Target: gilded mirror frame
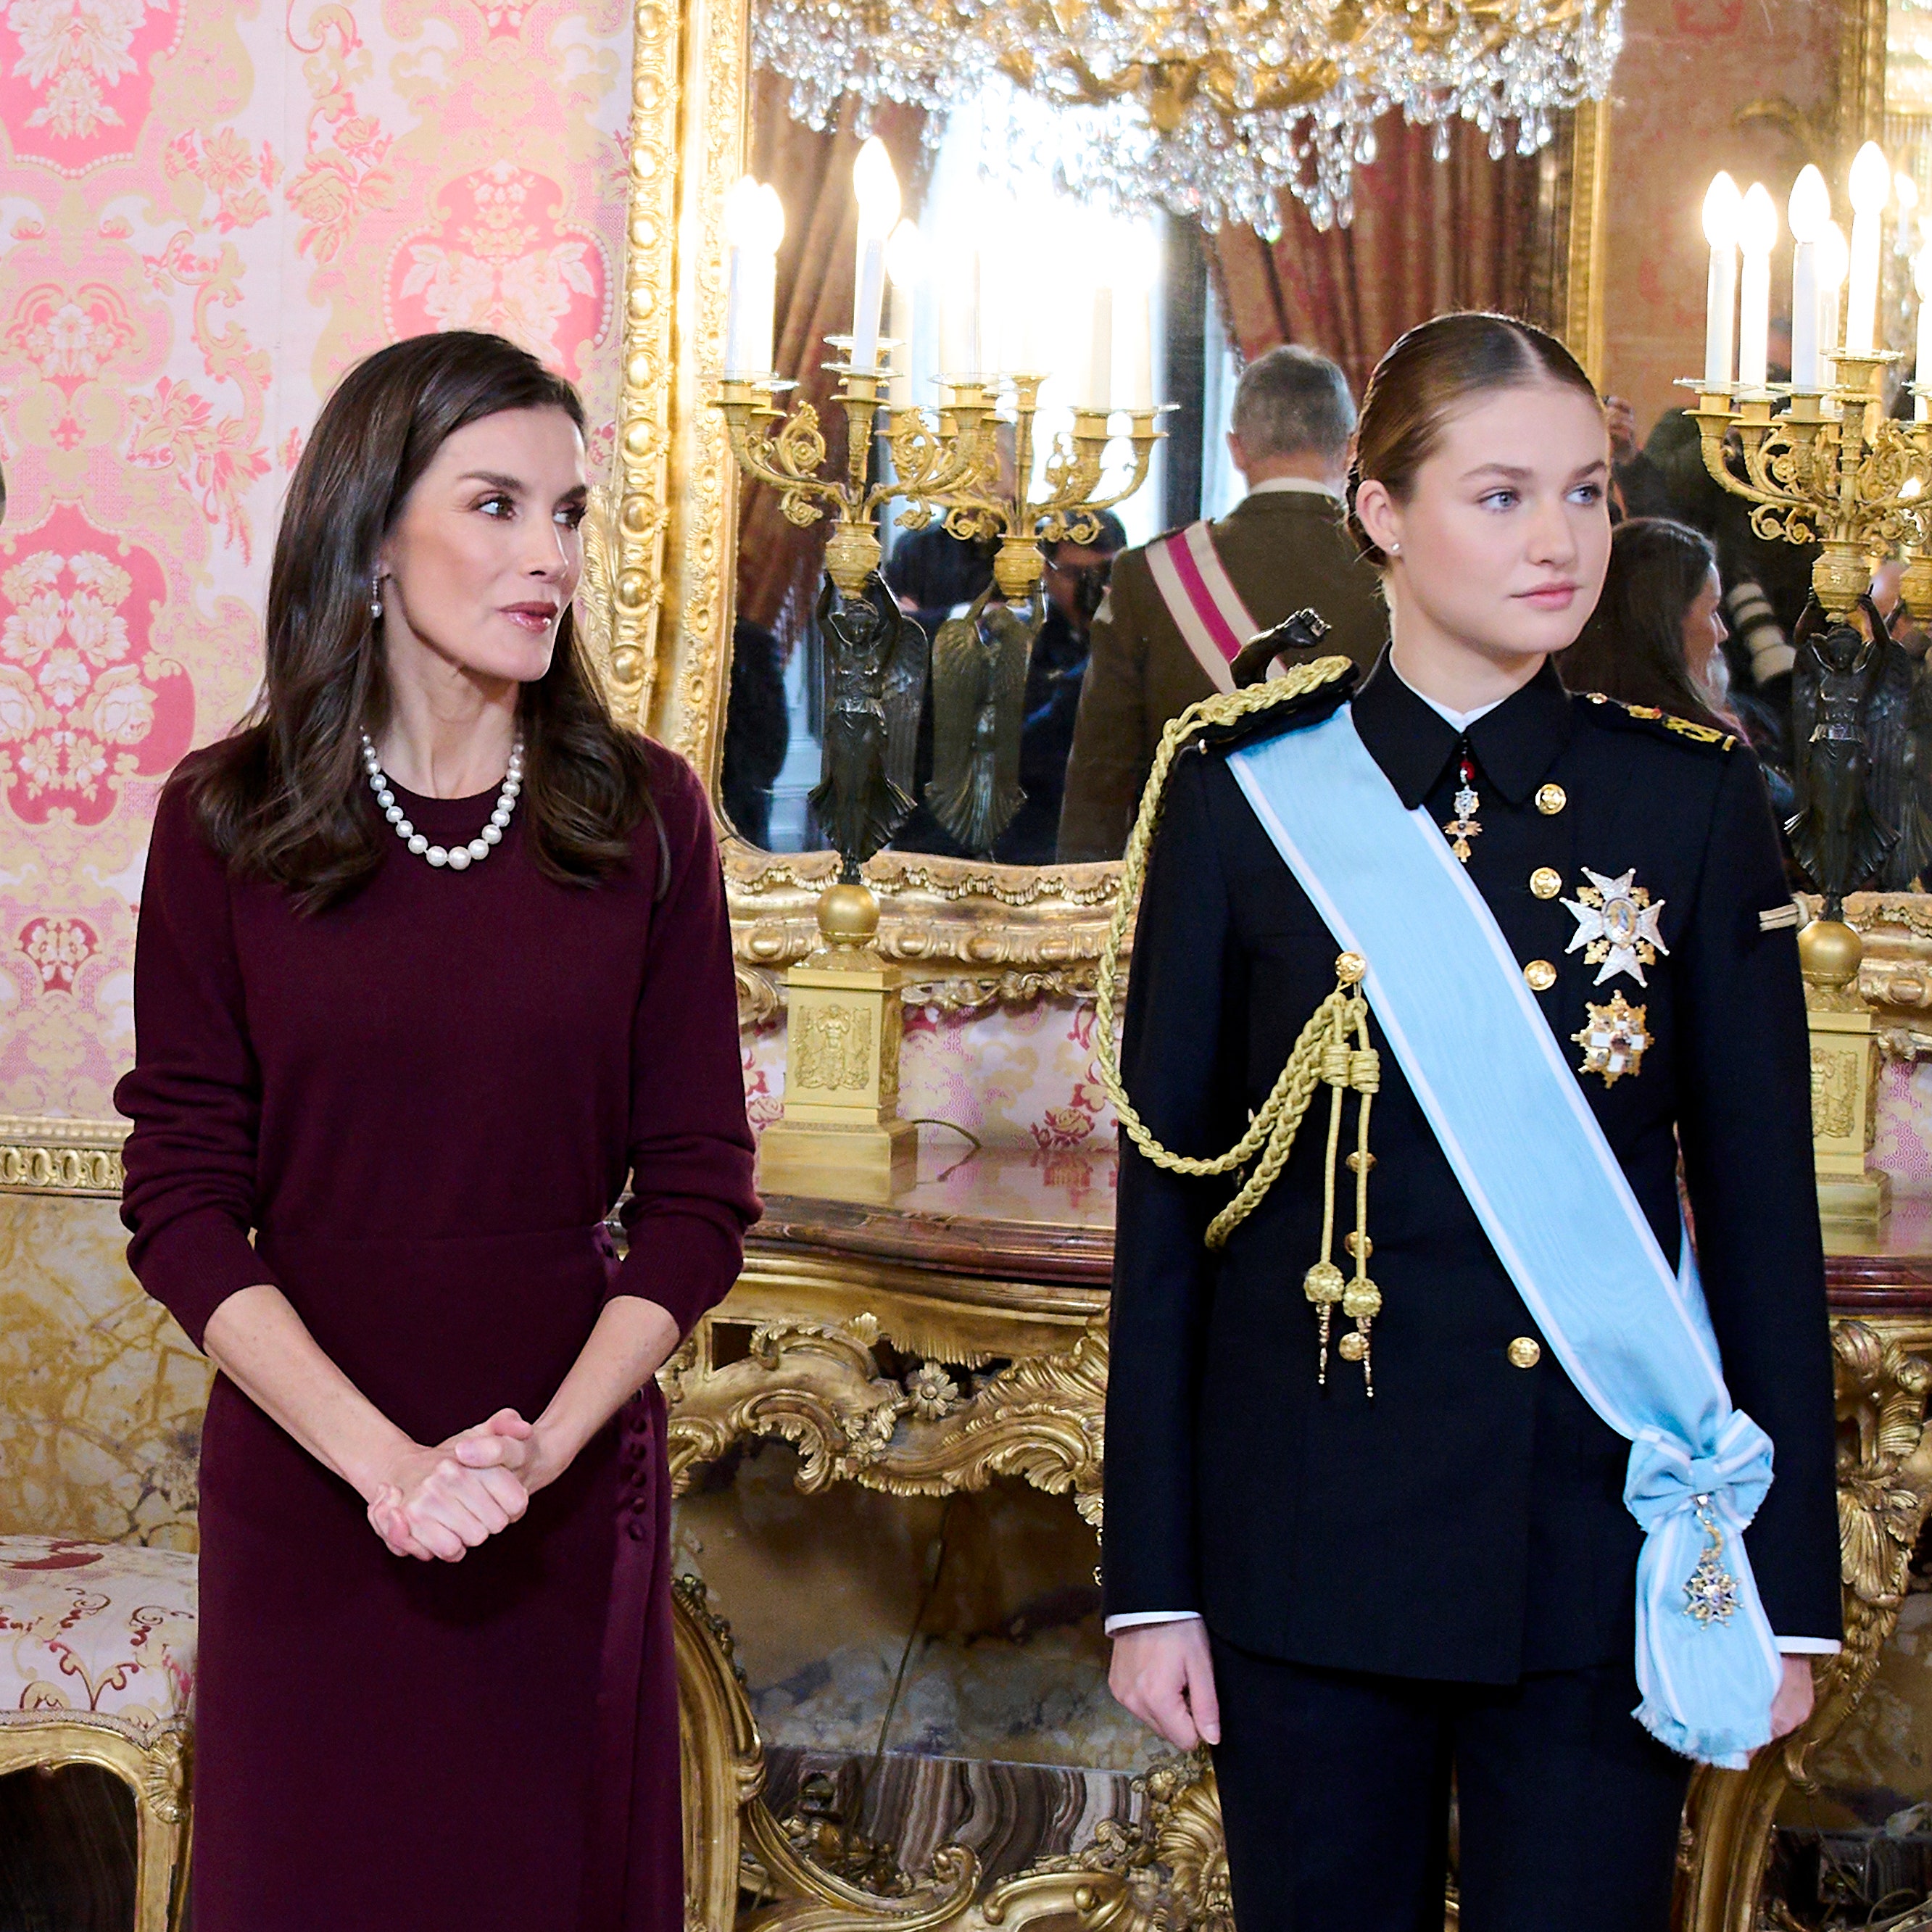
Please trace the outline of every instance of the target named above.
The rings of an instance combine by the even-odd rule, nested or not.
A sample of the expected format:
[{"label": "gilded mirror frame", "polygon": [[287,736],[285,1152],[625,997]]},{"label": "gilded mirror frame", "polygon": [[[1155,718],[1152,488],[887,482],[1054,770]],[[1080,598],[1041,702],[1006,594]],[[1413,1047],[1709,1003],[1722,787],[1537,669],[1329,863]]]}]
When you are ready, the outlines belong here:
[{"label": "gilded mirror frame", "polygon": [[[719,365],[724,328],[723,203],[748,154],[748,6],[719,0],[642,0],[636,5],[630,186],[616,455],[592,566],[592,628],[625,714],[691,760],[717,799],[735,576],[737,482],[722,419],[707,405],[705,371]],[[880,950],[912,974],[912,997],[956,1011],[1088,991],[1119,875],[1117,862],[1028,868],[887,850],[863,868],[882,906]],[[719,819],[742,1008],[748,1019],[769,1016],[778,1005],[778,976],[816,944],[815,899],[837,872],[832,853],[774,856],[748,844]],[[1560,310],[1567,337],[1592,366],[1600,358],[1602,214],[1607,159],[1601,111],[1590,106],[1575,117],[1573,181]]]}]

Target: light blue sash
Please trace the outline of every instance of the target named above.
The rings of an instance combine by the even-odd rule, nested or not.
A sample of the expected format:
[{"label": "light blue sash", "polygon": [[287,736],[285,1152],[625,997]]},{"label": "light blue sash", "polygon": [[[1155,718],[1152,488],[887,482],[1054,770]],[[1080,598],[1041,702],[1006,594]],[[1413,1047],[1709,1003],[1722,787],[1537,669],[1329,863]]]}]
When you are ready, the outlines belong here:
[{"label": "light blue sash", "polygon": [[[1624,1498],[1646,1532],[1637,1576],[1636,1673],[1642,1700],[1634,1714],[1657,1738],[1689,1758],[1738,1769],[1766,1741],[1781,1667],[1742,1538],[1772,1479],[1772,1442],[1729,1398],[1687,1237],[1675,1275],[1493,916],[1426,812],[1408,812],[1360,740],[1346,705],[1326,721],[1231,754],[1228,765],[1264,827],[1341,946],[1364,956],[1370,1006],[1462,1189],[1534,1321],[1575,1385],[1605,1423],[1632,1442]],[[1700,1505],[1724,1534],[1720,1562],[1736,1586],[1735,1610],[1706,1622],[1692,1616],[1686,1588],[1709,1542],[1697,1519]]]}]

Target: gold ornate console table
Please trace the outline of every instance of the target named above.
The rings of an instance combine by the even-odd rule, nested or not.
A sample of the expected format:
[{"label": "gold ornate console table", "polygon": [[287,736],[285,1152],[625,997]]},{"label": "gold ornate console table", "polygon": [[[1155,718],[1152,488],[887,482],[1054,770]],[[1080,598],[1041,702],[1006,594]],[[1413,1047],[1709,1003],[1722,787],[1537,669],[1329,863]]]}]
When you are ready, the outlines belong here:
[{"label": "gold ornate console table", "polygon": [[[794,1446],[802,1490],[848,1481],[898,1496],[941,1496],[1012,1474],[1071,1502],[1099,1526],[1114,1190],[1111,1156],[986,1153],[878,1208],[772,1196],[738,1286],[665,1369],[673,1472],[679,1483],[741,1441],[776,1436]],[[764,1802],[764,1756],[748,1701],[729,1664],[729,1631],[696,1592],[683,1600],[688,1796],[703,1795],[711,1844],[694,1850],[694,1911],[723,1932],[743,1872],[756,1882],[746,1932],[838,1932],[896,1925],[911,1932],[982,1932],[1052,1916],[1125,1932],[1198,1927],[1233,1932],[1212,1772],[1190,1757],[1167,1760],[1143,1778],[1144,1814],[1130,1828],[1109,1824],[1087,1846],[984,1887],[971,1852],[950,1847],[909,1890],[881,1894],[838,1876],[783,1830]],[[1898,1618],[1910,1562],[1932,1499],[1932,1438],[1925,1425],[1932,1377],[1932,1203],[1903,1202],[1882,1235],[1829,1261],[1838,1407],[1846,1648],[1822,1669],[1816,1714],[1802,1732],[1740,1774],[1699,1774],[1686,1814],[1678,1918],[1682,1932],[1760,1932],[1767,1862],[1779,1803],[1862,1697]]]}]

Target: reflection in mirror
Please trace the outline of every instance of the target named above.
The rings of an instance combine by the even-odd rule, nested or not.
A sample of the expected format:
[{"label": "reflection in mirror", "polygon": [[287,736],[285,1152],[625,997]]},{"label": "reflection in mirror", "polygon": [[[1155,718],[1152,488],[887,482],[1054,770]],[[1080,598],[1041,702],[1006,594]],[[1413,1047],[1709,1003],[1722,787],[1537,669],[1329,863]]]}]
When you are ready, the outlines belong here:
[{"label": "reflection in mirror", "polygon": [[[926,640],[932,672],[918,713],[896,849],[1034,865],[1051,861],[1089,632],[1115,550],[1156,528],[1162,467],[1154,418],[1160,306],[1159,228],[1103,217],[1054,193],[1043,168],[1028,200],[988,189],[980,159],[999,132],[971,105],[920,142],[916,112],[881,113],[866,144],[846,132],[814,133],[784,117],[782,88],[763,76],[754,92],[753,172],[782,187],[788,218],[776,262],[773,362],[799,386],[774,402],[814,406],[826,441],[824,473],[843,473],[845,412],[838,406],[826,338],[846,334],[855,282],[890,269],[890,407],[938,405],[944,372],[1009,370],[985,438],[985,480],[943,505],[898,497],[883,506],[884,572],[870,592]],[[754,482],[742,500],[737,611],[721,802],[743,836],[773,851],[817,849],[835,842],[827,820],[826,680],[851,682],[827,657],[820,579],[830,531],[826,520],[797,524],[775,489]],[[862,253],[866,221],[856,181],[876,157],[890,167],[903,220]],[[1058,526],[1028,511],[1020,544],[1000,536],[1017,494],[1031,505],[1069,505]],[[1059,257],[1060,285],[1046,297],[1029,265]],[[1090,476],[1078,466],[1103,446],[1069,437],[1114,430]],[[1125,409],[1111,420],[1090,413],[1096,400]],[[871,286],[861,285],[856,314],[865,328]],[[875,474],[892,475],[883,437]]]},{"label": "reflection in mirror", "polygon": [[[1232,682],[1231,663],[1252,634],[1312,607],[1332,628],[1327,648],[1370,660],[1385,633],[1377,586],[1346,536],[1339,502],[1352,387],[1400,328],[1444,306],[1496,306],[1550,316],[1564,217],[1556,154],[1490,155],[1456,134],[1438,163],[1434,131],[1390,129],[1376,165],[1358,173],[1354,235],[1318,232],[1288,199],[1278,240],[1160,214],[1127,218],[1070,198],[1054,182],[1064,122],[997,77],[943,116],[887,101],[862,124],[892,163],[903,219],[862,262],[854,171],[863,147],[850,100],[820,130],[790,118],[784,80],[760,71],[752,85],[751,174],[777,188],[787,218],[775,266],[771,364],[797,386],[771,399],[784,412],[811,403],[825,445],[820,474],[844,476],[846,421],[826,338],[848,337],[860,272],[888,280],[883,326],[892,410],[923,407],[937,429],[940,376],[974,367],[1044,374],[1034,417],[1004,383],[984,495],[1044,496],[1054,442],[1096,399],[1114,406],[1107,473],[1086,499],[1105,502],[1134,482],[1121,410],[1174,400],[1144,482],[1111,511],[1042,536],[1037,582],[996,581],[1000,523],[900,498],[882,506],[883,572],[868,594],[919,627],[930,662],[892,849],[1023,866],[1116,859],[1162,725],[1183,707]],[[738,594],[720,805],[748,842],[778,854],[832,845],[821,584],[832,520],[794,521],[774,488],[750,482],[741,495]],[[1320,340],[1330,355],[1305,355],[1263,372],[1264,352],[1287,338]],[[1234,424],[1243,356],[1249,362],[1246,434]],[[872,473],[893,474],[882,434]]]}]

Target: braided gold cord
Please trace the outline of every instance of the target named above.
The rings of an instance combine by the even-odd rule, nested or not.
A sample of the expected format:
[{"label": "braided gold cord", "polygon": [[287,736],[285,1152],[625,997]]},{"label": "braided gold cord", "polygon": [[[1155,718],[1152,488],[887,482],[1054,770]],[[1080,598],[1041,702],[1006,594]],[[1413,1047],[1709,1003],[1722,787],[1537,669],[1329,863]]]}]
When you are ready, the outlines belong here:
[{"label": "braided gold cord", "polygon": [[1183,712],[1164,729],[1124,859],[1119,890],[1097,970],[1096,1064],[1101,1083],[1133,1144],[1154,1165],[1182,1174],[1203,1178],[1231,1173],[1261,1154],[1262,1158],[1228,1205],[1209,1226],[1207,1244],[1217,1249],[1261,1201],[1284,1165],[1322,1076],[1326,1045],[1348,1022],[1350,1001],[1360,999],[1353,986],[1340,986],[1324,999],[1302,1030],[1276,1083],[1240,1139],[1224,1154],[1211,1159],[1182,1156],[1163,1147],[1139,1117],[1124,1090],[1114,1031],[1117,984],[1121,950],[1138,899],[1168,774],[1175,756],[1197,735],[1304,695],[1346,674],[1349,660],[1333,656],[1290,668],[1284,676],[1208,698]]}]

